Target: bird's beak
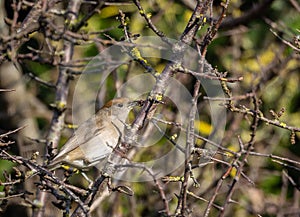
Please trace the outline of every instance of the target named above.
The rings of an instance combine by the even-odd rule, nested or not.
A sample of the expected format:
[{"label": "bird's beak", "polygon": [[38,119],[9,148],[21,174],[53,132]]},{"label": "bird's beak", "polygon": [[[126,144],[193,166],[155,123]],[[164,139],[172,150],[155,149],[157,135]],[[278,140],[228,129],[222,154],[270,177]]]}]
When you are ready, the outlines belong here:
[{"label": "bird's beak", "polygon": [[143,106],[143,105],[145,101],[146,100],[136,100],[131,102],[130,101],[130,106],[134,107],[135,106],[139,106],[139,107]]},{"label": "bird's beak", "polygon": [[[131,105],[132,107],[135,106],[139,106],[140,107],[144,105],[146,101],[147,100],[143,100],[141,99],[139,100],[131,101],[130,103],[130,107]],[[157,104],[161,104],[165,105],[165,102],[163,101],[159,101],[155,100],[154,103]]]}]

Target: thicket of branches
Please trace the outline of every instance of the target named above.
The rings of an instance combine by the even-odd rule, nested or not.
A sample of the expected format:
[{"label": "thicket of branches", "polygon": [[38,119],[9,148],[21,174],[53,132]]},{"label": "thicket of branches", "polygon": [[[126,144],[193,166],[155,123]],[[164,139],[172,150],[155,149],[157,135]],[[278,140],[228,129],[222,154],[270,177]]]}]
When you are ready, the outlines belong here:
[{"label": "thicket of branches", "polygon": [[[296,1],[267,0],[219,1],[215,0],[149,1],[125,1],[39,0],[35,1],[15,0],[1,1],[0,12],[0,148],[1,188],[0,209],[3,216],[121,216],[299,216],[300,154],[299,142],[300,122],[300,66],[299,62],[300,42],[300,4]],[[94,181],[91,187],[81,176],[70,171],[49,171],[46,166],[72,133],[72,101],[77,100],[72,97],[78,80],[87,65],[98,54],[107,48],[123,41],[124,55],[130,56],[132,60],[113,71],[99,91],[97,101],[100,106],[119,92],[120,87],[133,76],[149,72],[156,81],[150,93],[141,93],[144,103],[141,109],[137,110],[124,139],[109,157],[110,161],[103,170],[108,173],[101,173],[96,169],[91,169],[88,174]],[[136,162],[142,162],[146,159],[156,159],[171,148],[176,148],[176,136],[180,131],[185,133],[185,143],[182,148],[187,158],[176,171],[161,177],[143,164],[127,164],[128,167],[138,167],[154,179],[148,182],[129,182],[114,180],[113,175],[114,168],[121,166],[122,158],[132,159]],[[170,78],[174,78],[186,87],[192,97],[188,103],[190,107],[188,125],[184,127],[177,119],[180,114],[173,103],[165,95]],[[178,40],[171,48],[173,61],[158,60],[145,57],[137,48],[138,39],[144,36],[157,36],[164,44],[170,44],[169,37]],[[154,146],[142,151],[132,151],[131,146],[135,137],[147,132],[142,127],[151,122],[165,126],[164,135]],[[218,133],[211,121],[210,102],[218,102],[218,107],[226,109],[226,127],[221,141],[217,143],[209,139],[209,135]],[[207,96],[202,82],[217,81],[224,94],[223,98]],[[183,66],[177,63],[183,62],[187,44],[197,51],[200,61]],[[107,67],[114,65],[113,60],[107,60]],[[164,118],[156,117],[155,112],[160,113]],[[196,64],[198,70],[190,70]]]}]

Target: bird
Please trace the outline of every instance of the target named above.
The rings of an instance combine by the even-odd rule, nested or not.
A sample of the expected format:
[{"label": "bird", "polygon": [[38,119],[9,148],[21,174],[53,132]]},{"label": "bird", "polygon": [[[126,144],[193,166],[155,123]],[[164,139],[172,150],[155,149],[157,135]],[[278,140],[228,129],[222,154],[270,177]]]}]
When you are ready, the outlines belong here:
[{"label": "bird", "polygon": [[110,154],[120,141],[126,124],[125,122],[129,112],[134,106],[138,105],[140,106],[142,102],[141,100],[132,101],[128,98],[116,98],[106,103],[99,111],[87,120],[82,123],[59,151],[59,153],[49,162],[48,168],[57,168],[63,165],[73,166],[78,169],[87,169],[100,163]]}]

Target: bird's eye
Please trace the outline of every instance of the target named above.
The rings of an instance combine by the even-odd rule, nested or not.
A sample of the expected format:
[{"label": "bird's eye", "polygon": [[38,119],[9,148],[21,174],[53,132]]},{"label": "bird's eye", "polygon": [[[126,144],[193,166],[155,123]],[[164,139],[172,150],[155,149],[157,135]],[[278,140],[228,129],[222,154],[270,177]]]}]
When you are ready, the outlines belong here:
[{"label": "bird's eye", "polygon": [[124,107],[123,106],[123,104],[122,105],[121,103],[116,105],[120,108]]}]

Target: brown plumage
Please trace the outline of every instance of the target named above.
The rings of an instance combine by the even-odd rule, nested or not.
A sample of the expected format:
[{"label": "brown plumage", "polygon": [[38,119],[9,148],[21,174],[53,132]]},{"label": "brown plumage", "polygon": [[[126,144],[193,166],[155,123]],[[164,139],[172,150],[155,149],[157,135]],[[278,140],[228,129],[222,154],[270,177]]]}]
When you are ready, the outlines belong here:
[{"label": "brown plumage", "polygon": [[93,166],[99,163],[109,155],[118,143],[123,133],[125,125],[124,124],[128,114],[131,108],[141,102],[135,101],[131,101],[127,98],[118,98],[112,100],[107,103],[94,115],[86,121],[82,123],[50,163],[48,167],[52,168],[60,164],[67,164],[79,168],[85,168]]}]

